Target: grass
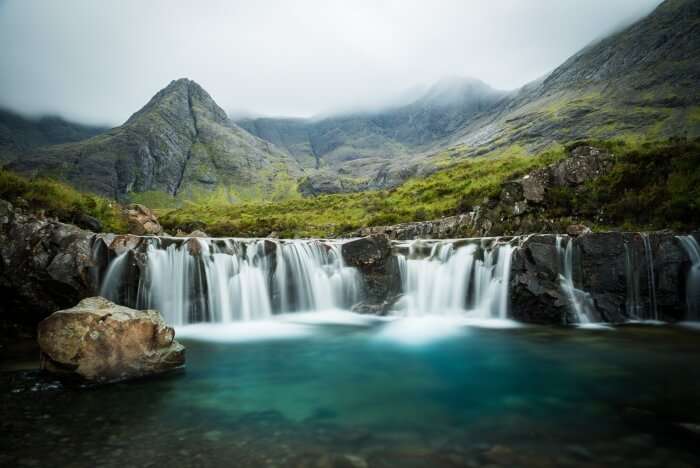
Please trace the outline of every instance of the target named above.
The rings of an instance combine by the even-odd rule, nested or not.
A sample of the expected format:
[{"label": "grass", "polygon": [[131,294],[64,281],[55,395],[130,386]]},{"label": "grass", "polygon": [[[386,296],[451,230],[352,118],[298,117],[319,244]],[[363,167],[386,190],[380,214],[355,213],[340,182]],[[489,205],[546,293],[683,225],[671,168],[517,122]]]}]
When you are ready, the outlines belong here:
[{"label": "grass", "polygon": [[507,148],[500,154],[467,160],[449,166],[425,178],[410,179],[400,186],[392,190],[326,195],[313,198],[294,199],[277,202],[253,202],[232,204],[221,201],[191,202],[179,209],[163,213],[161,221],[167,230],[203,228],[212,236],[266,236],[273,231],[284,237],[323,237],[337,235],[357,228],[437,218],[462,212],[499,193],[501,183],[564,157],[563,148],[557,148],[536,156],[528,156],[518,148]]},{"label": "grass", "polygon": [[68,185],[49,178],[38,178],[30,179],[0,168],[0,198],[33,211],[43,210],[47,216],[58,218],[61,222],[74,223],[81,214],[86,214],[99,220],[102,224],[104,231],[109,232],[121,233],[126,232],[127,228],[126,222],[121,212],[121,207],[115,202],[106,198],[89,194],[81,193]]},{"label": "grass", "polygon": [[[565,146],[557,145],[537,155],[529,155],[522,147],[513,146],[479,157],[459,161],[458,157],[468,148],[453,148],[433,157],[441,168],[430,176],[410,179],[394,189],[301,198],[296,190],[296,181],[289,179],[271,199],[231,203],[242,198],[239,191],[222,189],[200,194],[191,201],[180,200],[181,208],[160,208],[160,220],[167,231],[202,229],[215,236],[266,236],[273,232],[282,237],[327,237],[339,235],[358,228],[432,219],[467,212],[476,205],[497,204],[503,183],[566,157],[568,152],[580,142]],[[576,188],[550,188],[528,231],[536,232],[547,221],[563,225],[582,221],[599,230],[616,229],[634,230],[669,229],[684,231],[700,228],[700,139],[690,140],[651,141],[638,136],[630,135],[614,141],[590,143],[605,148],[614,155],[613,167],[609,172]],[[108,199],[79,192],[65,184],[47,178],[29,179],[0,169],[0,198],[34,210],[40,209],[64,222],[73,222],[82,212],[101,220],[105,231],[125,232],[126,228],[120,206]],[[132,200],[151,206],[167,206],[167,195],[156,192],[132,194]],[[523,227],[511,219],[495,220],[506,235]],[[508,213],[496,207],[493,212]]]},{"label": "grass", "polygon": [[598,225],[599,229],[623,229],[632,231],[670,229],[678,231],[694,230],[700,228],[700,138],[693,141],[673,140],[662,142],[639,142],[633,145],[623,142],[607,145],[615,156],[613,167],[608,173],[587,182],[580,190],[564,189],[550,190],[547,194],[547,216],[558,217],[575,215]]}]

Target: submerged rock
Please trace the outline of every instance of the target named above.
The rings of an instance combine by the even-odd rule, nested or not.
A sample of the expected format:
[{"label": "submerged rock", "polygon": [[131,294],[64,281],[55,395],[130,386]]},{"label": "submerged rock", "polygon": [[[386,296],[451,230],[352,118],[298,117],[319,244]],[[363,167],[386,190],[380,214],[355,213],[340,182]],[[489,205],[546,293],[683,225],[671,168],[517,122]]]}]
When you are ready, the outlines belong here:
[{"label": "submerged rock", "polygon": [[73,308],[56,312],[41,322],[38,328],[38,341],[41,351],[42,368],[51,372],[74,374],[91,381],[104,382],[116,381],[164,372],[183,366],[185,362],[185,348],[174,339],[175,333],[164,321],[158,312],[153,310],[140,311],[117,305],[101,297],[91,297],[83,300]]}]

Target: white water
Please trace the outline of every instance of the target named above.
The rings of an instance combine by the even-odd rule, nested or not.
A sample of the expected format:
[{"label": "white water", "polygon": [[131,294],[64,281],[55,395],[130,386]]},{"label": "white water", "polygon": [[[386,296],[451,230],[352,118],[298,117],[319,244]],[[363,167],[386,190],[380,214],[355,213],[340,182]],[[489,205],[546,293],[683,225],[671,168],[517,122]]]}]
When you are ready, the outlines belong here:
[{"label": "white water", "polygon": [[119,286],[125,274],[129,251],[127,249],[111,261],[102,281],[99,294],[101,296],[116,302],[120,301],[119,294]]},{"label": "white water", "polygon": [[462,315],[466,313],[473,318],[483,318],[506,319],[508,314],[508,301],[510,270],[513,248],[510,244],[501,244],[493,247],[483,248],[477,244],[468,244],[457,248],[451,240],[433,243],[430,255],[422,259],[416,253],[415,242],[409,245],[409,256],[399,255],[399,267],[405,296],[400,306],[400,313],[407,316],[442,315]]},{"label": "white water", "polygon": [[[359,300],[361,291],[359,274],[355,269],[344,266],[339,245],[318,241],[287,241],[191,238],[185,241],[149,238],[145,254],[146,261],[141,274],[136,304],[126,304],[142,308],[152,308],[160,311],[168,323],[175,325],[205,322],[226,323],[269,319],[274,313],[298,311],[317,311],[349,307]],[[123,286],[123,261],[121,255],[110,264],[101,292],[108,297],[118,297]],[[276,253],[265,253],[272,243]]]},{"label": "white water", "polygon": [[686,320],[691,321],[700,321],[700,247],[694,236],[676,236],[683,247],[690,260],[691,264],[686,281],[686,294],[687,316]]},{"label": "white water", "polygon": [[592,303],[592,299],[590,295],[584,291],[576,288],[574,284],[573,273],[573,239],[567,238],[566,246],[563,245],[564,236],[556,235],[556,248],[559,261],[559,279],[560,287],[565,293],[577,324],[589,324],[593,321],[591,317]]}]

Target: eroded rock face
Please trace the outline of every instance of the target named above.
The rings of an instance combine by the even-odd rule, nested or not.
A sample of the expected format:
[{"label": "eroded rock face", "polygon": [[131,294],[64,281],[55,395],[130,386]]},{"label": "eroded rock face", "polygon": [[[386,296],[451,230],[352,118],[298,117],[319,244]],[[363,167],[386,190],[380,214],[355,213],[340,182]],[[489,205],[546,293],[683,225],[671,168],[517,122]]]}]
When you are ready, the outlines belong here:
[{"label": "eroded rock face", "polygon": [[41,350],[42,368],[51,372],[75,374],[85,379],[100,382],[110,382],[160,373],[183,366],[185,362],[185,349],[174,338],[175,334],[173,328],[167,326],[158,312],[152,310],[140,311],[117,305],[101,297],[92,297],[83,300],[72,308],[55,312],[38,325],[38,342]]},{"label": "eroded rock face", "polygon": [[42,318],[59,309],[69,307],[85,297],[96,294],[97,284],[95,273],[95,261],[91,254],[94,235],[77,227],[27,214],[5,201],[0,200],[0,298],[0,319],[33,326]]},{"label": "eroded rock face", "polygon": [[126,207],[125,213],[127,217],[128,229],[130,234],[141,236],[144,235],[158,235],[162,234],[163,230],[154,213],[146,206],[138,204],[131,204]]},{"label": "eroded rock face", "polygon": [[[589,233],[573,238],[573,279],[575,287],[589,295],[592,307],[588,312],[595,321],[618,323],[637,318],[647,318],[652,316],[646,254],[642,236],[637,233],[609,233]],[[511,275],[511,315],[514,319],[531,323],[562,324],[574,322],[570,300],[562,289],[559,278],[561,265],[554,235],[535,235],[525,239],[519,249],[514,252]],[[685,293],[685,279],[689,265],[689,259],[673,234],[660,232],[647,234],[653,262],[655,286],[656,311],[660,320],[673,321],[684,319],[686,314]],[[627,307],[629,287],[634,280],[638,281],[640,301],[636,313],[644,316],[635,318]],[[629,271],[627,267],[629,261],[633,261],[632,278],[628,278]]]}]

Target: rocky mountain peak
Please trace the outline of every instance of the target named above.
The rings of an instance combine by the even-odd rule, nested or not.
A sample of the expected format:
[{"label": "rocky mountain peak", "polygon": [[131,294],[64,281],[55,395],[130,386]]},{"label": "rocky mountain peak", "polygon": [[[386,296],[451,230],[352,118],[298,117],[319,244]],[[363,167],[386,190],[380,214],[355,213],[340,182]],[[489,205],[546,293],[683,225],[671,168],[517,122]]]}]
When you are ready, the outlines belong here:
[{"label": "rocky mountain peak", "polygon": [[129,118],[126,125],[135,124],[145,119],[150,120],[156,119],[160,121],[164,120],[168,123],[174,124],[184,121],[191,121],[193,126],[197,119],[209,119],[219,124],[228,124],[228,118],[225,112],[203,88],[196,82],[187,78],[181,78],[172,81],[164,88],[154,95],[144,107]]}]

